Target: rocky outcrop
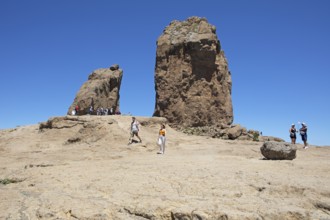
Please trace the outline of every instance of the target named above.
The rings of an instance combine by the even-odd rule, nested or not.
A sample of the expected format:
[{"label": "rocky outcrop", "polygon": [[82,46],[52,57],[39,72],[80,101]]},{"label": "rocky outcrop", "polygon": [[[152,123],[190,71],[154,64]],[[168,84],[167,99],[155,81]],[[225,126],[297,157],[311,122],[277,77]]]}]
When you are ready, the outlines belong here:
[{"label": "rocky outcrop", "polygon": [[216,28],[212,25],[204,18],[195,17],[191,17],[184,21],[173,21],[165,29],[162,35],[158,38],[157,45],[157,52],[155,72],[155,80],[156,100],[154,116],[166,117],[172,125],[179,127],[198,127],[218,125],[230,125],[233,121],[233,113],[231,97],[231,88],[232,84],[231,77],[226,58],[216,34]]},{"label": "rocky outcrop", "polygon": [[292,160],[296,158],[296,154],[297,148],[295,145],[289,143],[281,142],[268,141],[264,143],[260,149],[262,154],[266,159],[275,160]]},{"label": "rocky outcrop", "polygon": [[119,95],[123,71],[118,67],[120,66],[116,64],[108,68],[104,68],[98,69],[94,71],[89,75],[88,80],[82,86],[78,92],[72,104],[69,108],[67,114],[71,115],[76,106],[80,107],[77,114],[82,115],[89,113],[89,110],[92,105],[93,109],[92,114],[95,114],[97,109],[101,108],[108,109],[113,109],[113,111],[119,110],[120,104],[119,100],[121,95]]},{"label": "rocky outcrop", "polygon": [[[39,133],[56,132],[62,132],[66,133],[67,138],[65,144],[80,143],[96,144],[99,141],[103,139],[107,139],[109,136],[116,139],[120,139],[126,142],[129,136],[129,130],[127,130],[131,122],[131,116],[96,116],[92,117],[86,116],[75,116],[67,115],[69,116],[57,117],[53,117],[44,122],[39,123]],[[140,127],[143,127],[143,130],[148,130],[145,128],[151,127],[156,130],[163,124],[167,124],[166,118],[158,117],[149,118],[143,117],[139,117],[136,119],[140,122]],[[118,125],[118,117],[122,119],[120,121],[125,121],[125,125]]]},{"label": "rocky outcrop", "polygon": [[[136,117],[141,124],[140,136],[144,142],[127,145],[130,135],[131,116],[118,115],[104,116],[69,116],[55,117],[38,125],[20,126],[6,130],[0,129],[0,193],[1,197],[0,212],[0,219],[72,219],[157,220],[197,220],[285,219],[330,219],[330,186],[329,182],[330,148],[310,146],[307,151],[302,149],[303,145],[296,144],[301,155],[291,162],[260,160],[260,143],[216,139],[200,136],[189,136],[177,131],[167,124],[165,118],[155,117]],[[166,153],[162,155],[156,154],[159,149],[156,143],[161,123],[166,125],[167,136]]]},{"label": "rocky outcrop", "polygon": [[277,137],[269,136],[262,136],[260,131],[254,130],[248,130],[244,127],[238,124],[233,124],[231,125],[212,126],[196,127],[192,127],[180,128],[180,130],[184,133],[191,135],[206,136],[228,140],[240,140],[244,141],[244,140],[261,142],[270,141],[280,142],[284,142],[286,141],[282,139]]}]

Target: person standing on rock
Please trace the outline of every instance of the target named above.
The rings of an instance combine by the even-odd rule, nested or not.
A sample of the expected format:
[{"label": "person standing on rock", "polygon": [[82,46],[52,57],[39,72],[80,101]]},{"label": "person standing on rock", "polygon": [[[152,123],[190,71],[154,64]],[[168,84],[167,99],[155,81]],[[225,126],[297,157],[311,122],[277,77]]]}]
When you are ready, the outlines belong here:
[{"label": "person standing on rock", "polygon": [[289,129],[291,141],[291,144],[296,144],[296,133],[297,131],[295,127],[295,124],[292,124],[290,129]]},{"label": "person standing on rock", "polygon": [[92,115],[93,113],[93,106],[90,106],[89,109],[88,114]]},{"label": "person standing on rock", "polygon": [[307,125],[304,123],[302,123],[302,126],[299,130],[302,140],[304,143],[304,149],[307,149],[308,148],[307,137]]},{"label": "person standing on rock", "polygon": [[162,124],[160,129],[159,132],[158,145],[159,143],[160,151],[156,153],[158,154],[164,154],[165,150],[165,149],[166,136],[165,138],[166,133],[165,126],[166,125]]},{"label": "person standing on rock", "polygon": [[142,141],[138,134],[140,129],[139,127],[140,125],[138,121],[137,121],[135,117],[132,117],[131,128],[130,126],[131,131],[130,135],[129,144],[131,144],[133,140],[134,135],[135,136],[139,139],[140,143],[142,143]]},{"label": "person standing on rock", "polygon": [[79,115],[79,106],[77,104],[75,107],[75,115]]}]

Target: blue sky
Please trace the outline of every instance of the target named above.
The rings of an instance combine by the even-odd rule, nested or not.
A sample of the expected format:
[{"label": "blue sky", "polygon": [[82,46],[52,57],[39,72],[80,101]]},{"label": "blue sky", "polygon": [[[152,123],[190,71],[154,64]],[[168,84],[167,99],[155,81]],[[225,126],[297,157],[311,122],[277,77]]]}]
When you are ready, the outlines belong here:
[{"label": "blue sky", "polygon": [[[152,116],[155,103],[154,74],[157,39],[172,20],[184,20],[191,16],[204,17],[217,28],[217,34],[228,61],[233,80],[232,95],[234,114],[234,123],[243,125],[248,129],[260,130],[265,135],[277,136],[289,141],[288,131],[292,123],[307,122],[309,129],[309,143],[313,145],[330,145],[329,129],[330,59],[330,0],[237,0],[225,1],[221,0],[153,1],[142,0],[138,1],[78,0],[28,0],[0,0],[0,66],[1,82],[0,91],[2,104],[0,110],[0,129],[39,123],[51,117],[65,115],[79,89],[93,70],[119,64],[124,72],[121,90],[121,112],[141,116]],[[297,143],[302,143],[299,137]]]}]

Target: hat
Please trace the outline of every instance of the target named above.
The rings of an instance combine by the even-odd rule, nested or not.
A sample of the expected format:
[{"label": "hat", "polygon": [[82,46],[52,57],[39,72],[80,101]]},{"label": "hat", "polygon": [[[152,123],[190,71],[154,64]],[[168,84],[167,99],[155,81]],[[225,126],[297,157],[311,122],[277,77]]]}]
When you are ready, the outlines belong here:
[{"label": "hat", "polygon": [[303,122],[302,125],[305,126],[306,126],[305,122]]},{"label": "hat", "polygon": [[295,126],[295,124],[293,124],[290,126]]}]

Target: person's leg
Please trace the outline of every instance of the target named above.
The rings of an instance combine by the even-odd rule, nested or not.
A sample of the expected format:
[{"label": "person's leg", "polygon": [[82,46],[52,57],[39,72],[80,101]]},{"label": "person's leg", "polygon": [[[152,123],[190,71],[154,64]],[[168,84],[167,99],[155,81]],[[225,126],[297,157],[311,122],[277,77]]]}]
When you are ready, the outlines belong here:
[{"label": "person's leg", "polygon": [[159,154],[163,154],[164,152],[164,137],[163,136],[159,136],[160,144],[159,145],[160,149],[158,153]]},{"label": "person's leg", "polygon": [[305,149],[309,147],[306,146],[308,145],[307,142],[307,134],[304,134],[302,137],[304,143],[304,147]]},{"label": "person's leg", "polygon": [[163,155],[165,152],[165,146],[166,140],[165,136],[163,136],[162,147],[163,148],[162,151]]},{"label": "person's leg", "polygon": [[141,144],[142,142],[142,141],[139,135],[138,134],[137,132],[136,135],[139,140]]},{"label": "person's leg", "polygon": [[160,136],[159,139],[160,141],[158,154],[161,154],[162,152],[163,146],[163,142]]},{"label": "person's leg", "polygon": [[129,144],[131,144],[134,136],[134,133],[132,132],[130,133]]}]

